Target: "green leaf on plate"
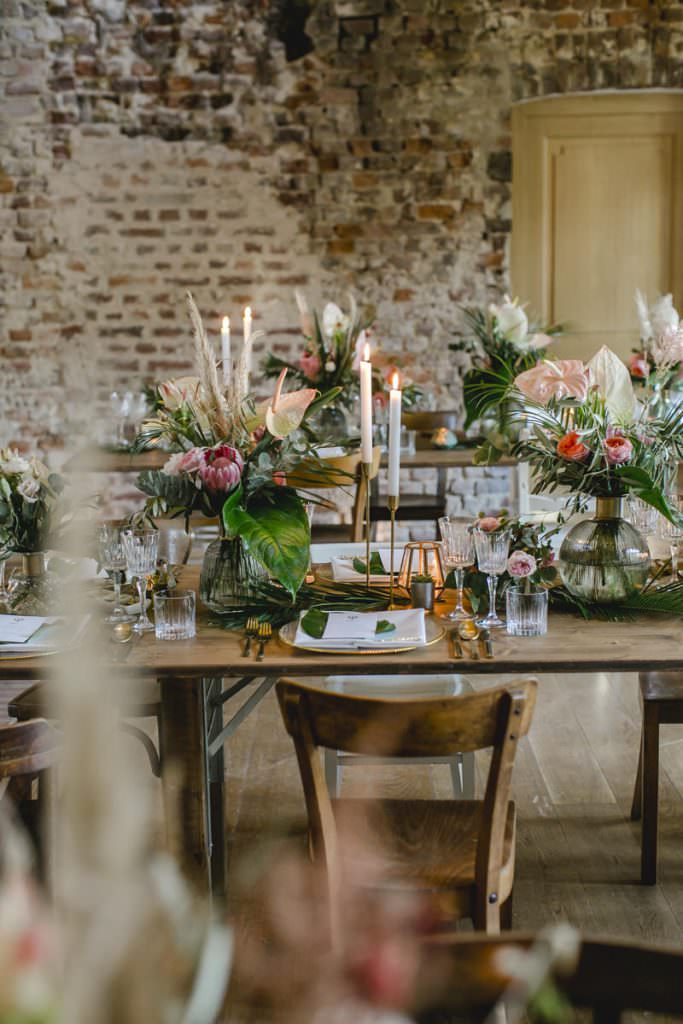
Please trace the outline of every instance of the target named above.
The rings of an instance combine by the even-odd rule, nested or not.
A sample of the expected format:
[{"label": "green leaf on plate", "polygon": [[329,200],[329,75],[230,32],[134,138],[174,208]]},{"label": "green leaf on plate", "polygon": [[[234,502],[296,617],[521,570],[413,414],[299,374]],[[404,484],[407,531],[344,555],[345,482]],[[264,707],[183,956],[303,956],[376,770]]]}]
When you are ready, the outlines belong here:
[{"label": "green leaf on plate", "polygon": [[396,627],[395,623],[382,619],[377,622],[375,630],[375,634],[380,634],[389,633],[395,631]]},{"label": "green leaf on plate", "polygon": [[313,608],[306,613],[301,620],[301,627],[307,634],[313,638],[318,639],[322,638],[328,621],[328,613],[315,608]]},{"label": "green leaf on plate", "polygon": [[[386,570],[382,562],[379,552],[373,551],[370,557],[370,575],[386,575]],[[360,558],[355,557],[352,564],[355,571],[361,574],[366,574],[366,561]]]}]

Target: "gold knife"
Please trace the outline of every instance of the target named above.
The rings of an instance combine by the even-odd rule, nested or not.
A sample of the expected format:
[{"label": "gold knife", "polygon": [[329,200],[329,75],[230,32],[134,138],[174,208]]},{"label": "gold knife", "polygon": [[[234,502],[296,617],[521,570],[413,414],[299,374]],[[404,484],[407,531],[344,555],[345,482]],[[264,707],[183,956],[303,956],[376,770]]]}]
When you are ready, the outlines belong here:
[{"label": "gold knife", "polygon": [[483,628],[480,635],[485,647],[486,657],[490,659],[494,657],[492,639],[488,628]]},{"label": "gold knife", "polygon": [[464,657],[463,649],[456,631],[455,629],[449,633],[453,657],[459,660]]}]

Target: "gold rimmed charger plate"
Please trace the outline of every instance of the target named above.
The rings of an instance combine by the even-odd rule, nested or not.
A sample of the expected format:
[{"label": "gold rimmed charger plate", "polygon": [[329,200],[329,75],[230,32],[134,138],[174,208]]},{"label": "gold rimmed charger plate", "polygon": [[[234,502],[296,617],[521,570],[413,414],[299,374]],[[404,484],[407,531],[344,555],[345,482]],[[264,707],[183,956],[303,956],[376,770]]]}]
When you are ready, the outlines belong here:
[{"label": "gold rimmed charger plate", "polygon": [[0,649],[0,661],[5,661],[26,660],[48,656],[60,653],[60,649],[49,649],[51,650],[36,651],[29,653],[20,653],[2,652]]},{"label": "gold rimmed charger plate", "polygon": [[312,652],[318,654],[328,654],[358,656],[373,656],[408,652],[432,645],[442,639],[446,634],[446,628],[442,626],[433,619],[425,618],[426,643],[422,644],[413,644],[400,647],[366,647],[357,649],[324,647],[298,644],[294,642],[298,625],[297,619],[279,628],[278,635],[284,644],[298,650]]}]

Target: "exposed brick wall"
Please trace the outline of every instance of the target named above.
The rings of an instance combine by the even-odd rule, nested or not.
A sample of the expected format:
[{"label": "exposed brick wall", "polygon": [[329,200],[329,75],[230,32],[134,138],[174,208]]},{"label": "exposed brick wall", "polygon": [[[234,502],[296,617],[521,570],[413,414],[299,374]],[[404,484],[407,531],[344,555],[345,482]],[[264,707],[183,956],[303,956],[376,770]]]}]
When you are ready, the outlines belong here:
[{"label": "exposed brick wall", "polygon": [[313,53],[289,65],[275,33],[277,4],[264,0],[3,0],[0,33],[0,223],[2,423],[0,442],[34,437],[45,448],[57,448],[75,424],[83,398],[102,400],[113,387],[132,386],[185,369],[190,342],[181,293],[191,285],[210,326],[250,301],[272,348],[287,348],[297,337],[292,288],[299,284],[314,298],[338,296],[347,288],[377,307],[382,333],[392,343],[421,350],[455,403],[459,400],[458,375],[447,352],[460,301],[482,301],[506,289],[510,216],[510,112],[513,101],[549,94],[610,88],[683,87],[683,2],[667,0],[319,0],[306,28],[314,43]]}]

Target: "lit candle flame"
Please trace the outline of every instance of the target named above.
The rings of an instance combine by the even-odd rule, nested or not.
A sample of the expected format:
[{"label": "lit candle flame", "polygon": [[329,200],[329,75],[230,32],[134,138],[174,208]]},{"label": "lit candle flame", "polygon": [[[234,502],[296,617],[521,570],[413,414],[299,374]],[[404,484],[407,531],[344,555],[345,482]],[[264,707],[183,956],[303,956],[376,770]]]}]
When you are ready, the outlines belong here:
[{"label": "lit candle flame", "polygon": [[227,315],[223,317],[222,324],[222,330],[225,331],[230,329],[230,322],[229,315],[228,317]]},{"label": "lit candle flame", "polygon": [[369,343],[366,342],[363,353],[363,359],[365,362],[369,362],[371,357],[371,352]]},{"label": "lit candle flame", "polygon": [[391,388],[394,390],[400,390],[400,379],[399,374],[396,370],[391,377]]}]

